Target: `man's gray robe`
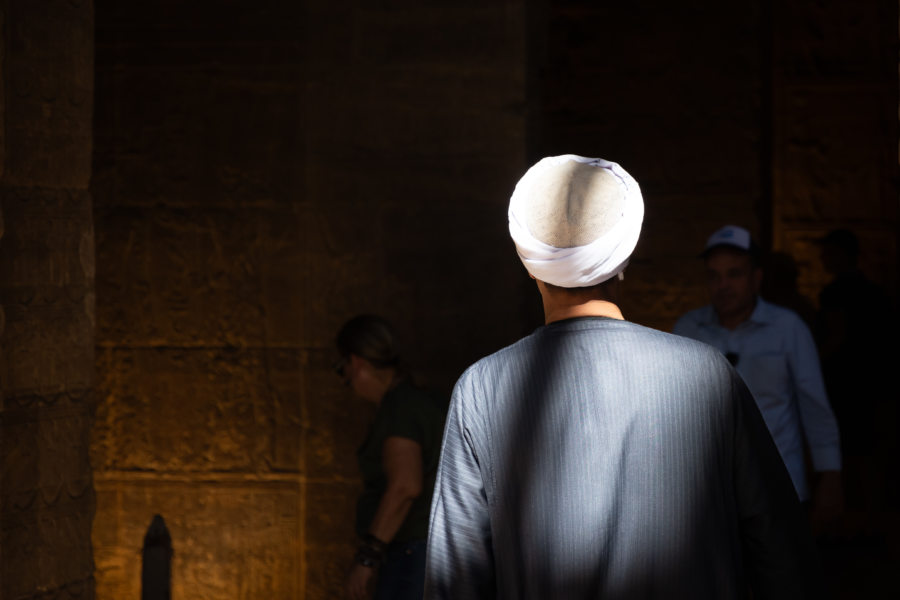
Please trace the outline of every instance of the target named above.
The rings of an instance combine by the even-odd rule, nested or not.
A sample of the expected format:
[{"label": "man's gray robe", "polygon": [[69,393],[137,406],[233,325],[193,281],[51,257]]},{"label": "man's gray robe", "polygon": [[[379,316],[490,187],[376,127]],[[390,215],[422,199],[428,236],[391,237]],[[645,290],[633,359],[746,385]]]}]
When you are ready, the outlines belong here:
[{"label": "man's gray robe", "polygon": [[602,318],[579,318],[554,323],[469,367],[454,387],[432,507],[427,556],[426,599],[502,598],[506,599],[659,598],[744,599],[749,585],[755,598],[804,598],[815,582],[811,540],[791,481],[747,387],[720,353],[710,346],[624,321]]}]

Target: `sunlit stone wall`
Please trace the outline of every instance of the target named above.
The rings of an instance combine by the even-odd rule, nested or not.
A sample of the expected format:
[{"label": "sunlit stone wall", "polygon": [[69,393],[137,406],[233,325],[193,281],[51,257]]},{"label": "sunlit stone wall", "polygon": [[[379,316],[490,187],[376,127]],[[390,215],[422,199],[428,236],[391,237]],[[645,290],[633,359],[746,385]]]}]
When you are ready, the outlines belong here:
[{"label": "sunlit stone wall", "polygon": [[105,2],[97,5],[96,144],[93,185],[97,239],[97,411],[92,450],[98,496],[94,538],[98,598],[138,598],[141,542],[155,513],[163,516],[171,533],[173,599],[337,598],[354,548],[353,509],[358,483],[354,456],[372,409],[351,398],[332,371],[332,338],[343,320],[362,310],[382,313],[397,324],[407,354],[437,388],[446,392],[464,366],[532,328],[536,298],[506,235],[506,200],[525,163],[525,9],[517,2],[192,2]]},{"label": "sunlit stone wall", "polygon": [[94,241],[89,182],[91,169],[93,80],[93,8],[91,2],[10,0],[0,3],[0,295],[0,599],[25,600],[52,598],[92,599],[94,595],[91,532],[94,503],[89,455],[94,347]]}]

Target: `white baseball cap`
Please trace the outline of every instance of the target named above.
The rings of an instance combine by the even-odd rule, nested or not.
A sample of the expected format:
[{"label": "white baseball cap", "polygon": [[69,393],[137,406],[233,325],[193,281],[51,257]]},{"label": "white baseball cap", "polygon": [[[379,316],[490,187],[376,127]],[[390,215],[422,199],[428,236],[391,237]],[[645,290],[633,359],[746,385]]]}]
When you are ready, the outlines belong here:
[{"label": "white baseball cap", "polygon": [[704,251],[700,256],[706,256],[708,252],[714,248],[725,246],[733,247],[744,251],[754,255],[758,254],[758,247],[747,229],[733,225],[726,225],[713,233],[707,240]]}]

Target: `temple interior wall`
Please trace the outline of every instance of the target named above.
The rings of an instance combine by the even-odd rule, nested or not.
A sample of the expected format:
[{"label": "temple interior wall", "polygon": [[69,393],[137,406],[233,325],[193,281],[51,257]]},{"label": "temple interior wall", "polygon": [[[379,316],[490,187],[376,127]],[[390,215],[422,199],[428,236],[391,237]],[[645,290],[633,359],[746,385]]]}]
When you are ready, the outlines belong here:
[{"label": "temple interior wall", "polygon": [[0,598],[135,598],[140,594],[142,540],[154,515],[163,515],[171,535],[173,598],[335,598],[354,547],[355,453],[373,409],[352,397],[333,371],[333,336],[344,320],[360,312],[380,313],[396,324],[405,356],[421,377],[446,395],[466,365],[528,333],[541,323],[540,300],[507,235],[507,200],[520,174],[540,156],[570,152],[616,160],[640,182],[647,207],[642,237],[626,275],[622,312],[632,321],[667,331],[682,312],[705,303],[703,272],[696,257],[710,231],[727,222],[746,226],[769,248],[791,253],[799,269],[799,290],[813,301],[826,280],[813,240],[836,226],[852,227],[861,238],[863,269],[898,301],[897,3],[783,2],[648,2],[613,6],[571,1],[444,2],[200,1],[2,1],[0,78],[0,316]]},{"label": "temple interior wall", "polygon": [[90,191],[94,84],[92,3],[49,0],[37,3],[6,0],[0,3],[0,598],[94,598],[91,532],[95,501],[89,457],[95,348],[95,268],[92,199]]}]

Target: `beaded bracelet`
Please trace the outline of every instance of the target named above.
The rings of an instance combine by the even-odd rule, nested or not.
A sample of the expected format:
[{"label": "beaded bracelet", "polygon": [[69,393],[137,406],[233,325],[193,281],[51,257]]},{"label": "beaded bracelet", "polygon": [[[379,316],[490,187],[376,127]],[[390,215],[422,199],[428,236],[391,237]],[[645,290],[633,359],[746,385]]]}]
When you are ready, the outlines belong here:
[{"label": "beaded bracelet", "polygon": [[355,562],[361,565],[372,568],[379,568],[384,562],[388,544],[380,540],[371,534],[367,534],[363,539],[362,544],[360,545],[354,558]]}]

